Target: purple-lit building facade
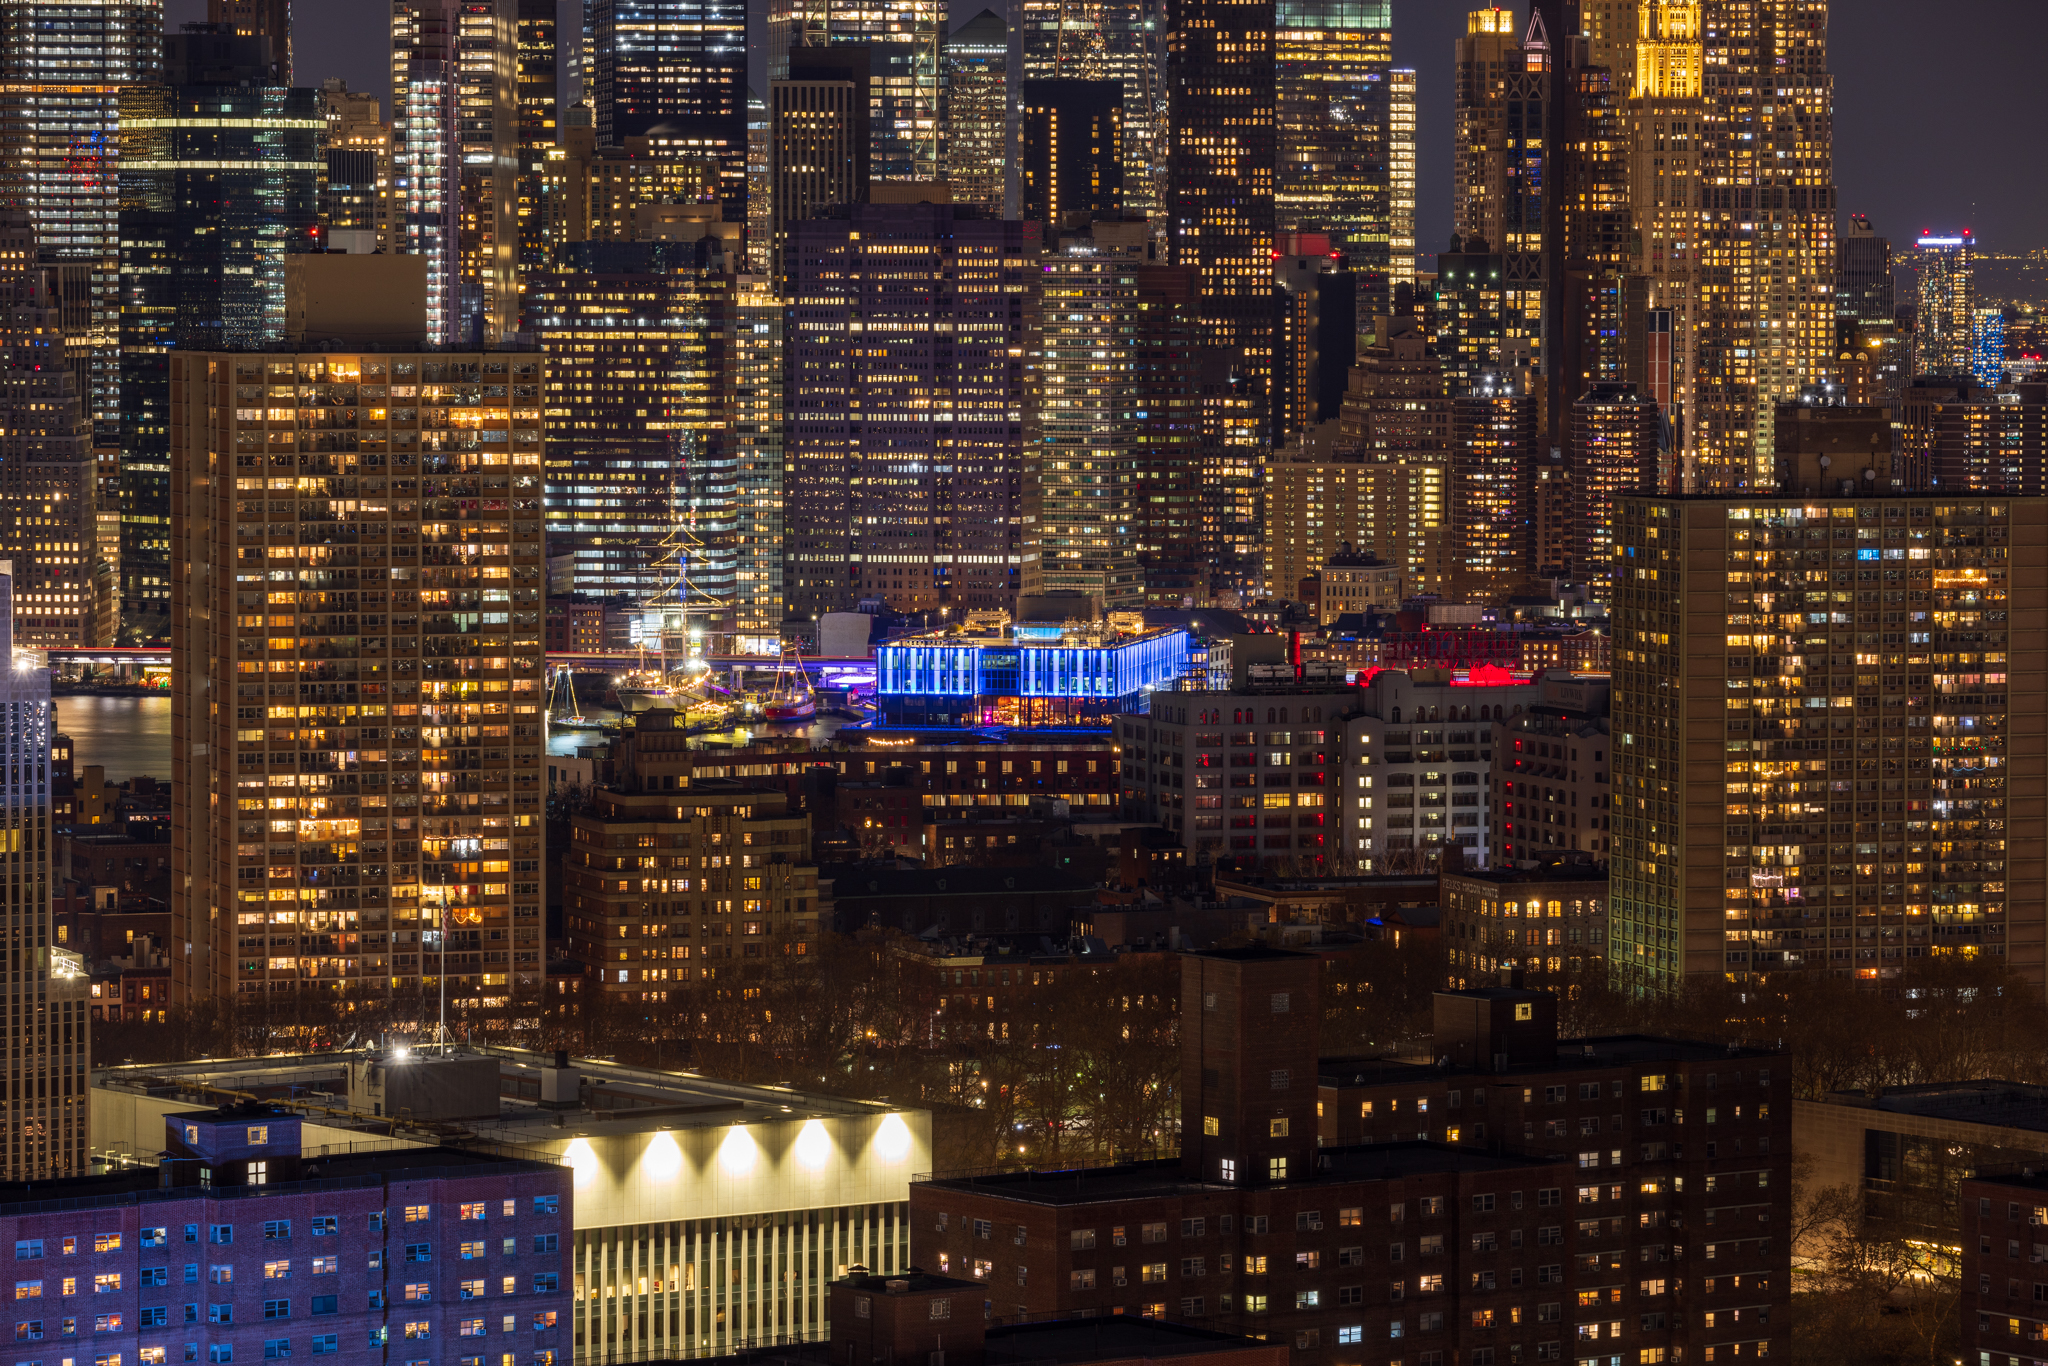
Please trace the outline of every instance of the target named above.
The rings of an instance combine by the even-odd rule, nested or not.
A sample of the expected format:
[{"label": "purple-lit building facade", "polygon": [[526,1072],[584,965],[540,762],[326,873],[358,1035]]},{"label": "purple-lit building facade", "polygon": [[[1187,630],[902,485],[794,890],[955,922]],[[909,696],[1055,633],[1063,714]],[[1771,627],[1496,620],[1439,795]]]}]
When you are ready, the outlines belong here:
[{"label": "purple-lit building facade", "polygon": [[0,1186],[0,1249],[13,1245],[15,1358],[58,1363],[254,1362],[292,1357],[331,1357],[335,1366],[415,1362],[470,1366],[555,1366],[568,1363],[572,1176],[569,1168],[454,1149],[412,1149],[331,1157],[301,1151],[299,1117],[258,1103],[169,1116],[161,1165],[100,1176]]}]

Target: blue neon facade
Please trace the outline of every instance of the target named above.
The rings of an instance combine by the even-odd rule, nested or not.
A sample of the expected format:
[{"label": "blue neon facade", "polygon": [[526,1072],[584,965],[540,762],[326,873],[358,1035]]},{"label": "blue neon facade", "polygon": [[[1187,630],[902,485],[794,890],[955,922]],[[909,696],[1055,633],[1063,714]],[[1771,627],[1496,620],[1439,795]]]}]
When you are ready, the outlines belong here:
[{"label": "blue neon facade", "polygon": [[[885,714],[925,712],[929,724],[988,724],[995,712],[1041,723],[1079,724],[1089,719],[1135,709],[1146,690],[1172,686],[1190,666],[1192,638],[1183,631],[1164,631],[1102,646],[1021,640],[978,640],[927,636],[881,645],[877,652],[877,696]],[[1034,704],[1041,701],[1059,704],[1052,713]]]}]

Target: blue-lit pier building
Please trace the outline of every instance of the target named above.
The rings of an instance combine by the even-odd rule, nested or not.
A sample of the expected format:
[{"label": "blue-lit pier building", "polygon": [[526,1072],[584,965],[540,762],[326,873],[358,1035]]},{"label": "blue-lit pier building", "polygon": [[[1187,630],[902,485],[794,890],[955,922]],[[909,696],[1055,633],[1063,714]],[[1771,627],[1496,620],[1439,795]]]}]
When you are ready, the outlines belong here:
[{"label": "blue-lit pier building", "polygon": [[1077,630],[1072,626],[1020,624],[996,634],[929,633],[890,641],[877,649],[877,700],[884,726],[935,728],[1107,729],[1116,715],[1145,712],[1149,693],[1173,688],[1193,663],[1194,643],[1187,631],[1165,627],[1126,633],[1100,624]]}]

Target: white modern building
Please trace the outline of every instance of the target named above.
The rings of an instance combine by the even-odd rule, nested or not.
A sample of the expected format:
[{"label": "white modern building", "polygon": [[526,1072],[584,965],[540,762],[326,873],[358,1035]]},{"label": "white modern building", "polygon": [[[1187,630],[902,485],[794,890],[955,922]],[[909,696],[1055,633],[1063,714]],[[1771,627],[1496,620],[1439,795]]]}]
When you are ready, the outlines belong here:
[{"label": "white modern building", "polygon": [[911,1175],[932,1169],[929,1112],[521,1050],[465,1049],[451,1056],[368,1051],[102,1069],[92,1077],[96,1154],[111,1163],[156,1161],[165,1115],[249,1095],[303,1112],[306,1157],[370,1146],[478,1146],[567,1164],[574,1170],[574,1360],[601,1363],[722,1355],[747,1347],[816,1340],[827,1335],[828,1283],[856,1265],[889,1275],[908,1266],[907,1198]]}]

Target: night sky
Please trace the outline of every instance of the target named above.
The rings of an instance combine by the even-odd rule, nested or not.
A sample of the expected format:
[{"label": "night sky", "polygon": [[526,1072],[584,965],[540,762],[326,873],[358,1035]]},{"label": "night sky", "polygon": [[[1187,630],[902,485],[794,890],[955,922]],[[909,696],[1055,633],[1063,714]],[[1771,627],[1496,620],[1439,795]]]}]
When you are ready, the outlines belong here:
[{"label": "night sky", "polygon": [[[2038,108],[2041,54],[2048,51],[2048,2],[2030,0],[1838,0],[1832,18],[1830,63],[1836,82],[1835,168],[1841,211],[1869,213],[1880,232],[1900,245],[1927,229],[1971,228],[1990,252],[2048,248],[2048,176],[2043,176],[2040,124],[2028,111]],[[1462,30],[1469,0],[1396,0],[1396,61],[1420,72],[1419,242],[1432,251],[1448,238],[1452,125],[1450,70],[1454,39]],[[385,8],[375,0],[301,0],[294,8],[297,79],[308,86],[338,74],[353,88],[388,92]],[[166,0],[167,24],[204,17],[204,0]],[[987,0],[962,0],[953,16],[956,24],[973,17]],[[581,15],[578,0],[563,0],[564,36]],[[759,66],[766,43],[755,42],[757,87],[766,91]]]}]

